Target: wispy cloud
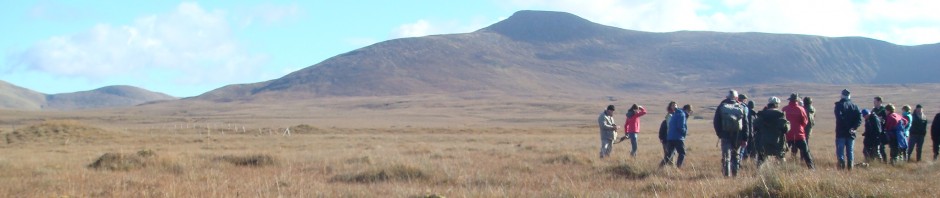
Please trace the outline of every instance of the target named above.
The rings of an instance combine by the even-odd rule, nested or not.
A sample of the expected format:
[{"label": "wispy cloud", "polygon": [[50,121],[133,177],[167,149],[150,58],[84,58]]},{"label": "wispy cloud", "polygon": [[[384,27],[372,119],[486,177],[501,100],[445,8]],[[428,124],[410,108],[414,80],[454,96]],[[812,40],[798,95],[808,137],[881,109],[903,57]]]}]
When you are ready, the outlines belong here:
[{"label": "wispy cloud", "polygon": [[306,11],[296,4],[284,5],[272,4],[266,3],[245,8],[237,9],[236,13],[240,19],[243,25],[251,25],[257,22],[268,25],[274,24],[299,18]]},{"label": "wispy cloud", "polygon": [[32,19],[50,20],[59,21],[70,21],[80,19],[92,14],[80,9],[62,4],[50,1],[45,1],[36,4],[31,7],[27,12],[27,16]]},{"label": "wispy cloud", "polygon": [[92,81],[113,75],[130,76],[148,76],[149,72],[157,70],[163,73],[177,74],[167,82],[155,82],[160,83],[195,84],[241,82],[253,78],[268,58],[261,54],[252,54],[243,49],[232,35],[230,24],[223,11],[207,11],[195,3],[181,3],[172,12],[141,17],[131,24],[123,25],[99,24],[85,31],[74,34],[57,36],[42,40],[25,50],[8,54],[7,59],[16,63],[17,69],[38,71],[62,77],[81,78]]},{"label": "wispy cloud", "polygon": [[491,24],[499,21],[501,19],[493,19],[473,18],[475,19],[464,20],[438,21],[434,21],[426,19],[420,19],[414,22],[400,25],[392,32],[391,36],[392,38],[413,37],[418,37],[430,35],[443,34],[464,33],[471,32]]},{"label": "wispy cloud", "polygon": [[395,37],[417,37],[426,36],[431,34],[432,28],[428,21],[422,19],[412,23],[400,25],[395,32]]}]

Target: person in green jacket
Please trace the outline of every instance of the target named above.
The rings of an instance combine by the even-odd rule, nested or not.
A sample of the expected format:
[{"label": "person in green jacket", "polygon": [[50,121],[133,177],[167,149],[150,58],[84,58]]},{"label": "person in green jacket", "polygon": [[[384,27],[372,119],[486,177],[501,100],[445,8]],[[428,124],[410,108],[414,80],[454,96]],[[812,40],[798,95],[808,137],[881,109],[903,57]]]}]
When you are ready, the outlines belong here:
[{"label": "person in green jacket", "polygon": [[804,97],[803,100],[803,105],[807,115],[808,120],[809,120],[807,124],[804,128],[806,135],[806,140],[807,144],[809,144],[811,132],[812,132],[812,129],[815,124],[815,109],[812,105],[812,98],[808,97]]}]

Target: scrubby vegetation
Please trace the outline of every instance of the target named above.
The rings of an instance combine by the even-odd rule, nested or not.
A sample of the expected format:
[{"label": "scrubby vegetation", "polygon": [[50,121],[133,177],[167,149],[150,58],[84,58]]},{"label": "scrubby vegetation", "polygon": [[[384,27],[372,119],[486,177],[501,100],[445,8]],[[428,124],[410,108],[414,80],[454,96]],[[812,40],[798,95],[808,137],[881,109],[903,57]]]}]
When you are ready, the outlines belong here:
[{"label": "scrubby vegetation", "polygon": [[62,143],[64,144],[78,142],[93,142],[97,140],[112,138],[113,134],[108,133],[106,130],[96,127],[90,126],[80,122],[71,120],[54,120],[50,121],[45,121],[41,123],[22,128],[4,135],[7,144],[24,143],[38,143],[43,142]]}]

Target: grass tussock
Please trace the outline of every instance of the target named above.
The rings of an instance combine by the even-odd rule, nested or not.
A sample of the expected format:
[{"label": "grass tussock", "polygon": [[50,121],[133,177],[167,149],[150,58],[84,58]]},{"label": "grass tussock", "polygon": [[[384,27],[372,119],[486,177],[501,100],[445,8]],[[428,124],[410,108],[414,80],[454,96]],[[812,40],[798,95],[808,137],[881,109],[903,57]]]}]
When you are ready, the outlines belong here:
[{"label": "grass tussock", "polygon": [[622,178],[631,179],[637,180],[644,179],[651,175],[651,171],[644,170],[631,166],[627,164],[621,164],[605,168],[605,172],[609,173],[613,175],[618,178]]},{"label": "grass tussock", "polygon": [[437,194],[435,194],[431,193],[433,194],[428,194],[422,195],[410,196],[413,198],[446,198],[445,196]]},{"label": "grass tussock", "polygon": [[306,124],[302,124],[291,127],[290,128],[290,129],[292,133],[301,134],[310,134],[321,133],[325,132],[325,130]]},{"label": "grass tussock", "polygon": [[227,155],[217,158],[218,161],[226,162],[238,166],[242,166],[257,167],[268,166],[278,164],[274,157],[264,154],[255,154],[253,155]]},{"label": "grass tussock", "polygon": [[86,167],[98,170],[123,171],[128,171],[143,168],[154,164],[156,154],[151,150],[141,150],[134,154],[118,153],[106,153],[101,156],[94,162]]},{"label": "grass tussock", "polygon": [[344,161],[348,164],[372,164],[373,159],[368,156],[363,156],[365,157],[351,158]]},{"label": "grass tussock", "polygon": [[660,192],[664,192],[668,191],[673,190],[672,186],[667,183],[651,183],[640,189],[644,192],[655,193]]},{"label": "grass tussock", "polygon": [[810,172],[793,170],[802,167],[795,164],[784,164],[766,164],[760,168],[756,182],[737,193],[736,197],[876,197],[887,196],[882,192],[878,192],[861,184],[854,180],[843,178],[824,176],[826,175]]},{"label": "grass tussock", "polygon": [[87,125],[77,121],[69,120],[55,120],[51,121],[47,121],[14,131],[5,135],[5,140],[7,144],[34,142],[67,142],[90,141],[104,137],[108,137],[107,132],[103,129]]},{"label": "grass tussock", "polygon": [[360,183],[368,183],[381,182],[393,180],[401,181],[422,180],[430,178],[430,175],[419,169],[414,167],[403,165],[395,165],[387,167],[378,168],[353,174],[343,174],[334,176],[331,181],[337,182]]},{"label": "grass tussock", "polygon": [[579,155],[568,154],[564,154],[545,160],[545,163],[552,164],[556,164],[577,165],[588,165],[592,163],[593,161],[585,156]]}]

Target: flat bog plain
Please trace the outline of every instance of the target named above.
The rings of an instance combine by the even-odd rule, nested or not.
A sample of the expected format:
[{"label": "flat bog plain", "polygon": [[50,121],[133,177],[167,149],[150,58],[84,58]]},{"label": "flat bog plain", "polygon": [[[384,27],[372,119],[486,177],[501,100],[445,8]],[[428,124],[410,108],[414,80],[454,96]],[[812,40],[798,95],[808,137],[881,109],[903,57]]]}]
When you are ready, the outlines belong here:
[{"label": "flat bog plain", "polygon": [[[738,178],[721,177],[719,151],[711,124],[712,111],[729,87],[695,89],[667,92],[629,92],[592,96],[491,96],[481,93],[376,97],[343,97],[285,101],[236,101],[223,103],[188,100],[155,103],[125,108],[69,111],[1,111],[3,141],[0,147],[0,195],[7,197],[903,197],[935,197],[933,189],[940,171],[927,147],[923,162],[903,163],[893,166],[875,162],[851,171],[836,170],[832,108],[842,88],[852,89],[858,106],[870,109],[872,96],[879,95],[894,104],[923,104],[930,118],[940,110],[940,102],[936,98],[940,84],[836,86],[832,85],[766,85],[734,88],[749,94],[761,107],[769,96],[784,97],[794,91],[814,98],[818,113],[810,148],[818,169],[808,170],[791,155],[786,162],[773,162],[757,168],[753,160],[746,160]],[[629,157],[629,143],[616,144],[611,159],[597,159],[599,140],[596,118],[607,104],[617,105],[616,122],[623,124],[625,109],[634,102],[647,107],[650,113],[642,118],[638,156]],[[669,100],[696,106],[689,123],[688,154],[684,168],[657,167],[663,153],[656,132]],[[856,162],[863,162],[861,135],[855,145]]]}]

